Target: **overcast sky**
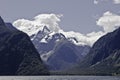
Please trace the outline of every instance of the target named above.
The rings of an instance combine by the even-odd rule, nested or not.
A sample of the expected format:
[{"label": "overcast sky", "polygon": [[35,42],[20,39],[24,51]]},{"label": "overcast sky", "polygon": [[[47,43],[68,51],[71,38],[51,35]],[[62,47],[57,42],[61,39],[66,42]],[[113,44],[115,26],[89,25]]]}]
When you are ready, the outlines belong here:
[{"label": "overcast sky", "polygon": [[4,19],[7,22],[12,22],[18,19],[24,18],[27,19],[34,19],[32,18],[40,14],[50,13],[59,14],[63,14],[63,17],[61,19],[60,26],[63,30],[68,31],[72,31],[70,30],[76,31],[82,33],[86,33],[84,34],[94,31],[98,31],[102,28],[96,25],[96,21],[102,16],[103,16],[104,13],[108,11],[117,15],[120,15],[120,0],[0,0],[0,14]]}]

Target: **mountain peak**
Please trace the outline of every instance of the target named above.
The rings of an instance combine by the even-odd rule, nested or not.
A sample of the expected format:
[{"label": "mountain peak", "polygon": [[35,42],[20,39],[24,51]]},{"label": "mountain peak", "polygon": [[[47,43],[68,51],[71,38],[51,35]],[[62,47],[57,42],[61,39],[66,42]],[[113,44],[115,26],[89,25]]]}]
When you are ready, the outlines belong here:
[{"label": "mountain peak", "polygon": [[43,28],[43,32],[47,33],[51,32],[50,31],[47,26],[44,26]]},{"label": "mountain peak", "polygon": [[0,17],[0,25],[4,25],[5,24],[1,16]]}]

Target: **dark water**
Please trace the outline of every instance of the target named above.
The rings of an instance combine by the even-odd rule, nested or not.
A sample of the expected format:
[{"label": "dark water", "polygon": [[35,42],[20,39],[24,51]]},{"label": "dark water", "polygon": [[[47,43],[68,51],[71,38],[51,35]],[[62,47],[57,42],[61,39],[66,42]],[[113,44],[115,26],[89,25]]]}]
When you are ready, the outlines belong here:
[{"label": "dark water", "polygon": [[120,76],[23,76],[25,77],[21,76],[2,76],[1,75],[0,80],[120,80]]}]

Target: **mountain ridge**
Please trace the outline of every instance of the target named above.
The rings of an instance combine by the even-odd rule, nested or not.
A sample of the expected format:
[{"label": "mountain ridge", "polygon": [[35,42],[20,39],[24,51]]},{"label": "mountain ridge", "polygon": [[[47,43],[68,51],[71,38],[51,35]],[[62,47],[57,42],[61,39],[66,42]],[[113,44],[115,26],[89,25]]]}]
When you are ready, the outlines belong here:
[{"label": "mountain ridge", "polygon": [[84,75],[119,75],[120,73],[120,47],[119,43],[120,39],[120,28],[118,28],[118,29],[103,36],[96,41],[93,46],[90,50],[90,51],[86,56],[79,64],[77,67],[73,68],[73,72],[71,71],[72,72],[67,71],[69,72],[68,74],[70,73]]},{"label": "mountain ridge", "polygon": [[[3,20],[0,16],[0,66],[1,64],[0,69],[0,75],[45,75],[49,74],[48,70],[47,69],[41,60],[39,55],[37,51],[34,46],[29,37],[26,33],[24,33],[21,31],[15,30],[14,28],[14,30],[10,28],[7,27],[10,27],[6,25],[6,22],[5,24]],[[12,25],[11,27],[13,27]]]}]

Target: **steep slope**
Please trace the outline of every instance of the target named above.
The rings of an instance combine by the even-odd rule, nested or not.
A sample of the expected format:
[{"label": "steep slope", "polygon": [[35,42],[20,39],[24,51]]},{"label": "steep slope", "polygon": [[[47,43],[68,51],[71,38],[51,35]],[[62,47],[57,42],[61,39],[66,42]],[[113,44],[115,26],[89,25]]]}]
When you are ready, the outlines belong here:
[{"label": "steep slope", "polygon": [[116,75],[120,74],[120,50],[117,50],[115,51],[108,57],[100,62],[99,62],[96,64],[92,66],[91,67],[93,70],[94,68],[97,73],[106,74]]},{"label": "steep slope", "polygon": [[[41,56],[42,60],[46,63],[49,64],[49,62],[50,62],[50,66],[52,65],[51,62],[58,60],[58,61],[61,60],[57,58],[57,56],[58,54],[62,56],[70,55],[69,54],[71,51],[72,55],[77,56],[78,56],[76,60],[74,56],[75,63],[78,59],[81,60],[87,53],[88,55],[89,50],[88,47],[92,46],[95,41],[101,36],[105,34],[103,31],[93,32],[87,34],[83,34],[78,32],[71,31],[67,31],[67,32],[60,28],[59,23],[58,23],[60,20],[60,16],[53,14],[41,14],[35,17],[31,20],[25,19],[19,19],[12,23],[18,29],[26,33],[30,36],[33,43]],[[59,34],[65,36],[66,39],[62,40],[61,39],[59,36],[58,39],[56,39],[52,36],[55,36]],[[59,44],[63,44],[64,42],[70,42],[71,45],[69,45],[66,43],[62,46],[58,45]],[[65,48],[69,50],[67,51],[63,48],[64,46],[65,44]],[[64,60],[66,59],[60,58]],[[82,54],[85,53],[85,55]],[[83,57],[80,56],[82,55]],[[70,58],[73,56],[69,57]],[[47,60],[51,60],[49,61]],[[58,63],[57,61],[56,63]],[[63,64],[65,64],[64,62]],[[66,61],[67,63],[67,60]],[[54,65],[53,66],[54,68]]]},{"label": "steep slope", "polygon": [[[70,68],[74,65],[78,64],[79,61],[82,60],[85,55],[89,52],[90,48],[90,46],[86,45],[78,45],[74,44],[74,42],[77,43],[77,40],[76,39],[71,37],[72,38],[66,38],[65,35],[64,35],[61,33],[55,33],[50,31],[47,27],[48,26],[44,26],[42,31],[41,29],[37,34],[31,36],[31,39],[36,48],[41,56],[41,57],[45,64],[47,64],[49,69],[52,70],[64,70]],[[73,62],[69,62],[68,60],[72,60],[71,61],[73,60]]]},{"label": "steep slope", "polygon": [[[13,25],[18,29],[26,33],[30,36],[31,40],[39,53],[41,55],[41,59],[45,62],[43,63],[47,64],[49,68],[50,66],[50,70],[57,69],[64,69],[64,67],[68,66],[67,68],[71,67],[71,64],[73,65],[73,63],[77,64],[77,62],[83,58],[89,51],[90,47],[92,43],[89,42],[89,40],[84,40],[87,39],[92,36],[90,35],[92,34],[85,36],[77,32],[72,31],[66,32],[59,27],[58,22],[60,21],[59,17],[53,15],[49,16],[45,15],[43,17],[43,15],[41,16],[36,16],[34,20],[30,20],[20,19],[14,22]],[[65,59],[68,54],[69,59],[70,58],[74,58],[74,62],[69,62]],[[56,65],[60,62],[61,66],[58,66],[61,68],[59,68],[54,65]],[[57,55],[63,56],[64,57],[59,59]],[[62,48],[65,46],[66,49]],[[76,56],[78,57],[73,57],[73,55]],[[78,35],[82,37],[80,37],[76,36]],[[59,62],[54,62],[54,61],[58,61]],[[45,21],[42,20],[45,19]],[[55,20],[52,19],[54,18]],[[67,49],[68,51],[65,50]],[[64,61],[61,60],[63,59]],[[62,65],[63,63],[63,67]],[[70,65],[68,65],[69,63]],[[48,17],[45,17],[46,16]],[[69,52],[70,51],[72,52]]]},{"label": "steep slope", "polygon": [[62,33],[56,33],[51,36],[46,37],[45,40],[47,42],[43,43],[41,43],[43,42],[39,43],[39,47],[42,47],[38,49],[40,50],[39,51],[41,55],[42,60],[47,64],[49,69],[52,70],[64,70],[70,68],[74,65],[78,64],[79,61],[83,59],[83,58],[89,51],[90,47],[86,45],[80,45],[82,46],[75,45],[72,41],[72,37],[71,40],[67,39]]},{"label": "steep slope", "polygon": [[90,51],[88,55],[91,56],[91,60],[88,59],[87,62],[88,60],[90,65],[91,65],[95,64],[100,61],[103,60],[108,57],[114,52],[120,50],[120,44],[119,46],[120,36],[120,28],[118,29],[113,32],[109,33],[106,35],[102,37],[96,42],[95,43]]},{"label": "steep slope", "polygon": [[[84,54],[89,53],[88,52],[90,48],[89,46],[77,46],[75,45],[71,42],[63,40],[64,41],[58,42],[60,43],[56,45],[54,49],[53,55],[49,57],[48,61],[47,62],[49,65],[51,70],[65,70],[74,66],[78,64],[78,62],[82,60],[84,58]],[[85,51],[83,50],[86,49]],[[85,52],[86,50],[86,53]]]},{"label": "steep slope", "polygon": [[13,28],[9,28],[10,26],[12,27],[12,25],[9,24],[9,27],[7,23],[6,25],[0,16],[0,75],[43,75],[48,74],[48,70],[45,67],[40,58],[39,54],[30,40],[30,38],[24,33]]},{"label": "steep slope", "polygon": [[82,60],[77,68],[78,70],[79,68],[79,72],[77,73],[82,74],[96,74],[100,75],[105,74],[103,75],[110,74],[108,75],[120,74],[120,43],[119,45],[120,37],[120,28],[118,28],[118,29],[110,33],[109,33],[102,37],[97,41],[95,43],[91,49],[89,53],[84,60]]},{"label": "steep slope", "polygon": [[49,39],[49,35],[50,31],[49,30],[45,25],[42,31],[41,30],[36,34],[32,36],[31,35],[31,39],[36,48],[40,54],[42,54],[51,50],[52,50],[54,44],[53,41],[49,41],[48,37]]}]

